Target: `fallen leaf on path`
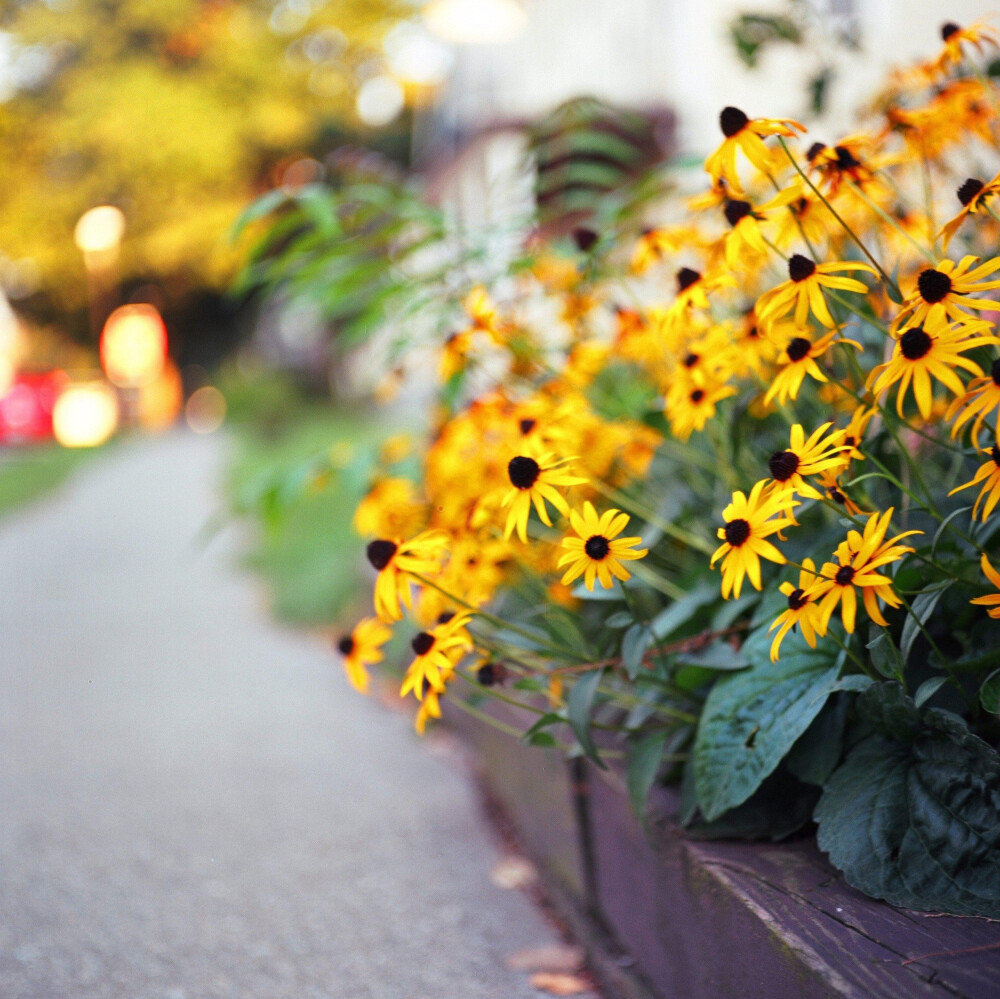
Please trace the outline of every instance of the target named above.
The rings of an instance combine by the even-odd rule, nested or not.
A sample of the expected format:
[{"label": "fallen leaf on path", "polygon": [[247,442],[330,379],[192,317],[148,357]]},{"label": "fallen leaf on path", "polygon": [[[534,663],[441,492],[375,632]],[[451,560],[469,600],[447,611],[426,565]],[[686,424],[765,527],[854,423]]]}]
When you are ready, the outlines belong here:
[{"label": "fallen leaf on path", "polygon": [[533,864],[524,858],[515,856],[509,856],[500,860],[493,868],[490,875],[492,882],[497,886],[503,889],[516,889],[528,887],[537,880],[537,872]]},{"label": "fallen leaf on path", "polygon": [[525,972],[534,971],[572,973],[583,967],[585,960],[585,953],[582,947],[564,945],[550,945],[545,947],[525,949],[508,955],[505,960],[507,967],[513,970]]},{"label": "fallen leaf on path", "polygon": [[539,972],[531,976],[530,981],[532,987],[556,996],[574,996],[591,992],[591,983],[585,979],[575,975],[544,972]]}]

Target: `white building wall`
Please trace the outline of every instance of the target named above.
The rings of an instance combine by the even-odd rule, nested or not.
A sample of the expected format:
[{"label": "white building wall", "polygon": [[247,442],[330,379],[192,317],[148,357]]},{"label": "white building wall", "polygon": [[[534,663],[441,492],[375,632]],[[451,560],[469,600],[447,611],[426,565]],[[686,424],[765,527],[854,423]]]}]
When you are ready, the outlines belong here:
[{"label": "white building wall", "polygon": [[[779,44],[765,52],[757,68],[749,71],[739,62],[727,33],[727,25],[738,12],[786,10],[785,4],[771,0],[523,0],[529,15],[528,28],[515,42],[496,46],[469,46],[459,49],[454,74],[442,100],[444,116],[466,133],[500,120],[533,117],[574,96],[588,94],[631,106],[669,105],[678,115],[682,149],[703,156],[719,142],[717,115],[722,106],[734,103],[753,117],[806,117],[806,84],[817,68],[816,53]],[[854,109],[875,89],[890,66],[932,56],[940,46],[940,25],[948,20],[966,25],[989,15],[985,3],[967,0],[815,0],[860,21],[862,51],[853,55],[837,51],[832,111],[812,129],[829,141],[852,127]]]}]

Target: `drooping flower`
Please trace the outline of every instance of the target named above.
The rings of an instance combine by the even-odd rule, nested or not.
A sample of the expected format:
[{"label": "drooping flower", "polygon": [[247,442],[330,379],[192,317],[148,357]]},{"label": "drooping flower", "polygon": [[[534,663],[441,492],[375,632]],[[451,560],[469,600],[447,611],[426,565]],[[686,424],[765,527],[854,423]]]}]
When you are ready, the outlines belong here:
[{"label": "drooping flower", "polygon": [[443,531],[430,530],[422,532],[408,541],[401,539],[376,539],[369,543],[366,550],[368,561],[378,573],[374,594],[375,608],[379,618],[386,622],[400,620],[404,614],[401,606],[412,607],[411,574],[430,575],[439,572],[449,536]]},{"label": "drooping flower", "polygon": [[888,626],[879,607],[879,600],[891,607],[899,607],[902,601],[892,586],[892,580],[878,571],[913,551],[912,547],[897,544],[905,537],[922,533],[914,530],[904,532],[886,541],[885,537],[895,508],[890,508],[883,514],[875,513],[870,516],[862,533],[850,529],[847,539],[839,545],[834,556],[836,563],[824,563],[818,575],[819,613],[820,625],[825,632],[834,609],[840,604],[843,624],[848,633],[854,633],[857,607],[857,590],[861,591],[864,606],[870,618],[879,625]]},{"label": "drooping flower", "polygon": [[466,613],[443,615],[443,620],[429,630],[418,632],[411,642],[414,658],[408,667],[400,691],[401,698],[412,692],[420,701],[425,697],[424,684],[431,690],[440,693],[445,689],[445,684],[463,655],[473,649],[473,641],[466,628],[472,616]]},{"label": "drooping flower", "polygon": [[943,384],[953,393],[961,397],[966,388],[953,369],[961,368],[976,376],[984,374],[978,364],[963,355],[965,351],[981,346],[1000,343],[1000,339],[993,335],[969,336],[970,331],[980,332],[990,326],[981,320],[957,326],[942,317],[935,321],[928,318],[924,325],[907,327],[899,336],[890,361],[875,367],[869,377],[873,393],[878,396],[898,382],[897,399],[897,413],[902,416],[906,392],[912,381],[914,397],[923,420],[930,419],[933,397],[932,377]]},{"label": "drooping flower", "polygon": [[972,604],[990,607],[988,614],[991,618],[1000,619],[1000,573],[995,570],[984,552],[981,556],[981,567],[982,571],[997,592],[969,600]]},{"label": "drooping flower", "polygon": [[381,662],[384,658],[381,648],[389,639],[392,633],[388,626],[375,618],[367,618],[360,621],[351,632],[344,634],[335,645],[343,659],[343,663],[347,677],[354,688],[363,694],[367,693],[369,681],[366,666]]},{"label": "drooping flower", "polygon": [[995,30],[981,21],[964,28],[953,22],[947,22],[941,26],[941,37],[944,45],[936,59],[925,67],[929,74],[934,77],[945,75],[951,68],[961,63],[964,57],[962,45],[969,45],[976,49],[977,53],[981,53],[986,46],[997,46],[998,42]]},{"label": "drooping flower", "polygon": [[984,422],[993,412],[995,423],[1000,417],[1000,358],[992,362],[989,374],[972,379],[967,385],[965,393],[953,400],[946,414],[946,419],[955,419],[951,433],[952,437],[957,436],[968,421],[974,418],[971,430],[972,442],[978,446],[979,436]]},{"label": "drooping flower", "polygon": [[843,509],[845,513],[851,516],[857,516],[862,513],[861,508],[841,485],[837,473],[831,469],[820,474],[817,480],[818,485],[822,490],[826,498]]},{"label": "drooping flower", "polygon": [[551,452],[540,452],[535,456],[527,454],[517,454],[508,461],[507,473],[511,486],[501,501],[501,508],[509,507],[503,536],[508,539],[515,529],[522,543],[527,541],[527,524],[533,502],[540,519],[547,526],[553,526],[546,507],[546,500],[563,515],[568,515],[569,507],[564,497],[555,487],[564,487],[586,483],[586,479],[570,472],[569,467],[572,459],[558,459]]},{"label": "drooping flower", "polygon": [[717,185],[724,180],[737,193],[742,192],[742,186],[736,167],[737,150],[741,150],[748,160],[763,173],[773,170],[779,161],[763,141],[763,137],[775,135],[794,136],[796,131],[805,132],[805,127],[798,122],[788,119],[751,119],[740,109],[729,106],[721,111],[719,122],[725,140],[705,161],[705,169]]},{"label": "drooping flower", "polygon": [[983,453],[990,456],[988,460],[982,463],[972,479],[950,491],[949,496],[975,485],[980,485],[980,491],[974,505],[972,516],[974,520],[977,516],[980,504],[983,504],[981,520],[985,521],[1000,501],[1000,446],[995,442],[991,448],[983,449]]},{"label": "drooping flower", "polygon": [[631,576],[621,563],[641,558],[648,554],[648,549],[638,550],[634,547],[642,542],[640,537],[618,537],[629,522],[629,516],[616,509],[608,509],[599,518],[593,505],[586,500],[582,513],[570,511],[570,523],[576,536],[566,536],[560,544],[567,551],[558,560],[558,568],[567,567],[560,583],[565,585],[582,575],[588,590],[593,590],[596,577],[605,589],[613,586],[613,576],[623,581]]},{"label": "drooping flower", "polygon": [[821,636],[825,634],[826,628],[822,626],[818,614],[818,608],[814,598],[818,591],[819,578],[816,574],[813,561],[806,557],[802,563],[797,586],[787,581],[780,584],[779,591],[787,597],[788,606],[774,621],[769,630],[779,629],[772,642],[770,650],[770,661],[776,661],[779,657],[780,646],[785,635],[796,626],[800,628],[803,636],[810,647],[815,648],[817,635]]},{"label": "drooping flower", "polygon": [[762,589],[760,559],[764,558],[779,564],[785,564],[785,557],[767,538],[793,523],[790,510],[799,503],[790,492],[765,490],[766,483],[762,480],[755,484],[748,497],[741,491],[734,492],[732,500],[722,511],[724,526],[718,529],[717,536],[724,541],[712,555],[710,565],[722,557],[722,597],[728,599],[731,592],[734,597],[739,597],[744,577],[749,576],[751,583],[758,590]]},{"label": "drooping flower", "polygon": [[986,200],[1000,192],[1000,172],[988,182],[984,182],[976,178],[967,178],[955,192],[961,208],[957,215],[946,223],[940,234],[943,238],[942,246],[946,250],[951,239],[968,217],[986,208]]},{"label": "drooping flower", "polygon": [[855,261],[837,261],[818,264],[802,254],[794,254],[788,261],[789,279],[758,297],[756,308],[757,316],[765,325],[785,315],[794,307],[794,320],[797,325],[804,326],[810,311],[821,324],[829,328],[835,325],[823,295],[822,288],[847,291],[863,294],[868,290],[864,284],[856,279],[836,276],[837,272],[850,271],[864,271],[877,276],[877,272],[870,265]]}]

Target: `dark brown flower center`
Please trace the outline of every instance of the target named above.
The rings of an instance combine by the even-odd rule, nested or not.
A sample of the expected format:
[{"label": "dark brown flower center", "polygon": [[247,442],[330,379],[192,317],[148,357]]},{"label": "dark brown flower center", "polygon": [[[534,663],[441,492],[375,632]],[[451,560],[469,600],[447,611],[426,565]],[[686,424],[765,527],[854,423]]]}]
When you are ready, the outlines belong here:
[{"label": "dark brown flower center", "polygon": [[394,542],[387,540],[374,540],[368,544],[366,551],[367,557],[371,565],[378,571],[382,571],[389,563],[399,548]]},{"label": "dark brown flower center", "polygon": [[678,271],[676,276],[678,289],[678,292],[682,292],[702,278],[702,274],[690,268],[684,267]]},{"label": "dark brown flower center", "polygon": [[968,178],[956,191],[957,197],[963,207],[968,206],[973,199],[982,191],[985,186],[983,182],[975,178]]},{"label": "dark brown flower center", "polygon": [[587,539],[584,546],[584,551],[589,558],[596,561],[600,561],[607,557],[610,551],[610,545],[608,541],[604,536],[598,535],[594,535]]},{"label": "dark brown flower center", "polygon": [[683,360],[682,363],[685,368],[692,368],[701,360],[701,355],[693,352],[687,355]]},{"label": "dark brown flower center", "polygon": [[759,337],[759,330],[757,325],[753,325],[746,331],[746,337],[751,339],[755,339]]},{"label": "dark brown flower center", "polygon": [[837,165],[840,170],[847,170],[861,167],[861,163],[848,148],[839,145],[834,147],[837,157]]},{"label": "dark brown flower center", "polygon": [[806,153],[806,158],[810,163],[821,153],[827,148],[825,143],[817,141],[810,146]]},{"label": "dark brown flower center", "polygon": [[490,687],[494,685],[496,681],[494,666],[493,662],[487,662],[480,667],[476,675],[476,679],[479,684],[485,687]]},{"label": "dark brown flower center", "polygon": [[948,275],[935,269],[928,268],[922,271],[918,278],[918,289],[921,296],[927,304],[935,304],[943,300],[952,289],[952,281]]},{"label": "dark brown flower center", "polygon": [[900,351],[907,360],[915,361],[927,355],[933,344],[932,338],[921,327],[907,329],[900,338]]},{"label": "dark brown flower center", "polygon": [[800,459],[793,451],[785,450],[773,453],[768,462],[772,477],[779,482],[785,482],[793,476],[799,467]]},{"label": "dark brown flower center", "polygon": [[721,111],[719,121],[721,130],[726,138],[730,138],[738,134],[749,122],[749,120],[745,113],[739,109],[731,106],[727,106]]},{"label": "dark brown flower center", "polygon": [[788,603],[789,609],[796,611],[800,609],[804,606],[809,603],[809,599],[805,597],[804,591],[800,588],[796,588],[788,596]]},{"label": "dark brown flower center", "polygon": [[991,457],[995,464],[1000,468],[1000,445],[994,443],[991,449]]},{"label": "dark brown flower center", "polygon": [[445,624],[452,620],[455,616],[455,611],[445,611],[440,613],[437,619],[437,624]]},{"label": "dark brown flower center", "polygon": [[537,421],[534,419],[526,418],[519,421],[519,428],[522,435],[527,435],[535,428]]},{"label": "dark brown flower center", "polygon": [[541,469],[537,462],[532,458],[524,456],[516,456],[509,461],[508,468],[508,473],[511,483],[518,489],[530,489],[538,479]]},{"label": "dark brown flower center", "polygon": [[691,392],[689,397],[691,402],[696,403],[700,403],[705,397],[704,389],[698,388]]},{"label": "dark brown flower center", "polygon": [[596,232],[588,228],[582,227],[577,227],[572,233],[574,241],[581,252],[588,252],[594,245],[597,242],[598,236]]},{"label": "dark brown flower center", "polygon": [[341,654],[345,656],[350,656],[354,649],[354,639],[349,633],[340,638],[337,647]]},{"label": "dark brown flower center", "polygon": [[753,214],[752,206],[748,201],[730,199],[725,203],[724,210],[725,217],[731,226],[736,226],[738,222],[744,218]]},{"label": "dark brown flower center", "polygon": [[836,573],[834,579],[837,584],[843,586],[849,585],[853,579],[855,574],[855,570],[852,566],[848,565],[839,568]]},{"label": "dark brown flower center", "polygon": [[990,374],[994,384],[1000,387],[1000,357],[992,363]]},{"label": "dark brown flower center", "polygon": [[940,29],[941,36],[943,41],[947,41],[955,34],[961,30],[960,26],[953,22],[946,22]]},{"label": "dark brown flower center", "polygon": [[724,531],[725,540],[733,547],[740,547],[747,541],[751,533],[751,525],[746,519],[738,518],[726,523]]},{"label": "dark brown flower center", "polygon": [[426,632],[420,632],[411,640],[411,646],[415,654],[419,656],[425,655],[433,648],[435,641],[434,636]]},{"label": "dark brown flower center", "polygon": [[793,362],[798,362],[808,355],[812,345],[810,341],[803,337],[795,337],[789,343],[786,349],[789,359]]},{"label": "dark brown flower center", "polygon": [[828,496],[835,502],[840,505],[845,505],[847,501],[846,497],[835,485],[828,488]]},{"label": "dark brown flower center", "polygon": [[810,259],[800,254],[795,254],[788,260],[788,271],[790,279],[794,282],[798,283],[812,276],[816,270],[816,264]]}]

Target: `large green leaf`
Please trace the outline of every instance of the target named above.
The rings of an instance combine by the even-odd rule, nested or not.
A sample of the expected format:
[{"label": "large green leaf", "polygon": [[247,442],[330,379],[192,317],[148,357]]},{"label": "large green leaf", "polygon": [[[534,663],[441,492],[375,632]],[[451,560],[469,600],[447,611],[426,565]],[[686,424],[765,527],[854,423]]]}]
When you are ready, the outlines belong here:
[{"label": "large green leaf", "polygon": [[839,651],[822,645],[813,651],[798,634],[786,636],[779,661],[770,662],[766,628],[759,628],[742,647],[752,666],[743,672],[726,674],[716,682],[707,698],[694,747],[693,765],[699,807],[708,822],[748,799],[810,725],[832,692],[838,688]]},{"label": "large green leaf", "polygon": [[814,816],[819,824],[818,843],[851,884],[866,893],[909,908],[965,915],[1000,917],[1000,755],[973,734],[957,716],[937,708],[918,709],[896,684],[874,684],[858,698],[858,711],[876,731],[858,743],[826,784]]}]

